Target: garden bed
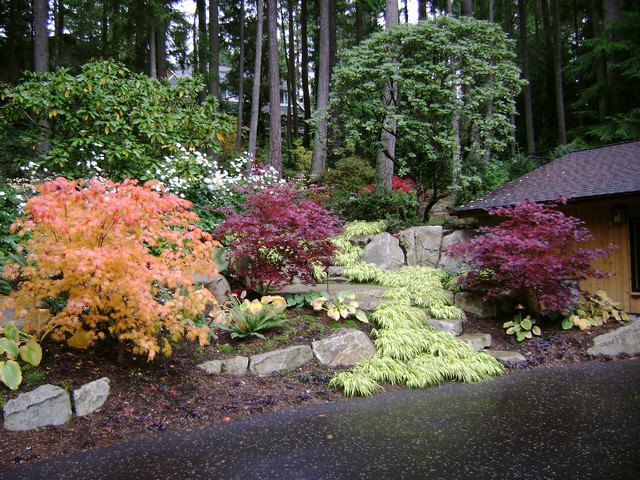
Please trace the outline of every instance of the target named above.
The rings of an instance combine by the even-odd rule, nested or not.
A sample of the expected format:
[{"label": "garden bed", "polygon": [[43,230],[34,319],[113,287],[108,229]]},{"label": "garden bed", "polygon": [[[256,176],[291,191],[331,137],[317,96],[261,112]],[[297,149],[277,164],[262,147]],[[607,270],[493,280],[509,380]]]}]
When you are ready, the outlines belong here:
[{"label": "garden bed", "polygon": [[[326,385],[336,369],[329,369],[314,361],[299,370],[260,377],[249,374],[237,377],[208,375],[195,367],[206,360],[229,358],[236,355],[249,356],[272,349],[305,344],[330,335],[335,322],[323,314],[307,309],[299,309],[289,314],[295,321],[275,330],[264,332],[266,338],[234,341],[226,334],[221,334],[214,346],[202,348],[191,342],[182,342],[174,346],[172,357],[147,362],[145,358],[126,357],[124,364],[116,364],[117,345],[104,343],[91,351],[69,349],[48,341],[43,342],[44,356],[39,368],[27,373],[19,392],[24,393],[46,383],[72,389],[105,376],[111,378],[111,393],[105,405],[98,411],[86,417],[74,417],[64,425],[23,432],[2,431],[2,442],[0,446],[0,469],[7,468],[163,433],[194,429],[256,414],[293,409],[303,405],[345,400],[340,392]],[[592,338],[618,327],[618,323],[611,323],[583,332],[576,329],[564,332],[556,325],[542,325],[543,337],[520,343],[513,337],[505,334],[500,321],[470,318],[465,325],[465,333],[491,333],[493,340],[492,349],[520,351],[529,361],[518,369],[546,367],[605,360],[586,357],[586,350],[592,343]],[[4,389],[0,401],[5,402],[18,394]],[[386,392],[406,388],[384,385]],[[358,324],[359,328],[369,331],[370,325]]]}]

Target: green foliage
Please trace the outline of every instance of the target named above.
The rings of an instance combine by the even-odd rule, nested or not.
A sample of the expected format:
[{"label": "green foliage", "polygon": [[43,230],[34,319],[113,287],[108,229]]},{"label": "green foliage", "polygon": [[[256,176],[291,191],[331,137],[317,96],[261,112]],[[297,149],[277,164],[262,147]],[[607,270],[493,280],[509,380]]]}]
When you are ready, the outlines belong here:
[{"label": "green foliage", "polygon": [[34,337],[22,331],[17,326],[13,321],[8,323],[4,327],[0,326],[0,358],[4,357],[6,360],[0,361],[0,379],[6,386],[12,390],[17,390],[23,379],[21,367],[17,361],[18,358],[27,363],[34,366],[39,365],[42,358],[42,350],[40,345]]},{"label": "green foliage", "polygon": [[231,338],[244,338],[253,336],[264,339],[264,336],[258,332],[279,326],[287,321],[287,317],[284,311],[287,305],[286,300],[280,296],[264,296],[259,300],[250,301],[244,298],[245,293],[244,291],[240,299],[235,295],[233,295],[227,305],[218,314],[216,320],[213,325],[224,330],[231,332]]},{"label": "green foliage", "polygon": [[329,317],[337,321],[341,318],[345,319],[351,315],[353,315],[360,321],[364,323],[368,323],[367,317],[363,310],[358,308],[359,304],[354,300],[355,296],[354,294],[340,291],[336,294],[336,298],[331,301],[329,293],[323,292],[321,296],[313,300],[310,304],[315,310],[326,310]]},{"label": "green foliage", "polygon": [[367,189],[365,188],[348,198],[340,205],[343,217],[353,221],[359,220],[363,221],[372,222],[383,221],[388,224],[396,223],[408,223],[415,218],[418,208],[418,204],[415,192],[405,192],[401,190],[385,191],[380,192],[373,189]]},{"label": "green foliage", "polygon": [[[21,206],[29,195],[15,190],[8,186],[4,185],[0,185],[0,272],[2,272],[5,265],[12,263],[19,263],[23,264],[25,262],[24,255],[19,254],[17,251],[20,239],[16,232],[11,232],[10,227],[20,214],[22,210]],[[7,279],[0,277],[0,295],[8,295],[11,290],[11,284]]]},{"label": "green foliage", "polygon": [[542,333],[539,327],[534,324],[537,322],[528,315],[523,319],[520,315],[516,315],[513,320],[503,324],[503,328],[505,328],[507,334],[511,335],[515,334],[518,341],[520,342],[526,339],[531,339],[535,335],[540,336]]},{"label": "green foliage", "polygon": [[[366,152],[366,157],[373,159],[381,148],[382,119],[392,112],[397,124],[395,163],[397,169],[428,188],[434,198],[450,187],[457,166],[453,159],[457,153],[463,170],[471,157],[484,158],[489,152],[494,156],[506,151],[513,129],[509,117],[515,113],[515,98],[522,84],[512,51],[513,43],[497,24],[464,17],[459,18],[444,15],[427,19],[414,25],[403,24],[373,35],[354,48],[344,50],[332,74],[331,102],[335,113],[335,121],[346,134],[349,145],[358,145],[359,150]],[[384,85],[389,78],[398,92],[392,108],[384,102]],[[454,118],[459,119],[459,130],[454,130]],[[455,141],[459,132],[460,145]]]},{"label": "green foliage", "polygon": [[319,292],[313,291],[308,292],[300,293],[291,294],[293,293],[285,293],[281,296],[287,301],[287,307],[291,307],[302,308],[308,305],[313,301],[323,295]]},{"label": "green foliage", "polygon": [[368,161],[356,156],[339,159],[333,169],[329,168],[322,172],[315,183],[332,188],[331,193],[331,202],[339,204],[366,186],[373,183],[375,175],[375,171]]},{"label": "green foliage", "polygon": [[385,232],[387,228],[387,223],[385,220],[371,221],[356,220],[347,224],[341,235],[344,238],[349,238],[357,236],[376,235]]},{"label": "green foliage", "polygon": [[362,373],[350,372],[341,372],[334,375],[328,385],[335,388],[341,388],[344,395],[348,397],[359,396],[371,396],[383,389],[377,382],[370,377]]},{"label": "green foliage", "polygon": [[[95,61],[84,65],[79,75],[73,76],[64,68],[46,74],[27,74],[24,81],[14,86],[6,85],[0,91],[4,101],[0,107],[0,135],[10,141],[20,140],[31,148],[46,141],[48,148],[29,166],[39,174],[60,174],[70,179],[98,174],[117,180],[128,178],[151,180],[156,169],[163,167],[162,156],[176,151],[176,142],[188,148],[220,150],[220,138],[233,127],[228,118],[216,112],[215,100],[210,95],[202,105],[197,99],[204,86],[198,80],[180,79],[176,85],[150,78],[146,75],[133,73],[121,64],[113,61]],[[32,161],[28,157],[14,159],[25,165]]]},{"label": "green foliage", "polygon": [[588,295],[585,300],[579,302],[579,308],[574,310],[562,320],[562,328],[566,330],[576,326],[581,330],[585,330],[593,326],[598,326],[608,322],[611,318],[621,323],[629,320],[629,316],[624,310],[622,305],[612,300],[604,291],[600,290],[594,295]]}]

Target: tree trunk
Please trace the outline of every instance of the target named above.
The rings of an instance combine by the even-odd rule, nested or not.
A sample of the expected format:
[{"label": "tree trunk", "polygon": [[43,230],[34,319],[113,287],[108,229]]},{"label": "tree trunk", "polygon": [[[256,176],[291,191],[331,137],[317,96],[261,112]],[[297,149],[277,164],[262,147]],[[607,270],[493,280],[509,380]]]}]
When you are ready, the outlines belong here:
[{"label": "tree trunk", "polygon": [[309,87],[309,64],[307,23],[308,19],[307,12],[307,1],[303,0],[301,3],[301,61],[301,81],[303,93],[304,121],[304,126],[303,145],[306,149],[310,147],[310,129],[309,122],[311,115],[311,105]]},{"label": "tree trunk", "polygon": [[[387,108],[387,113],[383,121],[382,130],[382,147],[377,156],[376,162],[375,183],[375,187],[377,191],[391,190],[394,167],[396,136],[396,121],[394,117],[395,102],[395,98],[397,94],[397,85],[393,82],[392,78],[387,78],[385,82],[384,91],[384,104]],[[385,19],[385,29],[389,29],[398,23],[398,0],[386,0]]]},{"label": "tree trunk", "polygon": [[461,7],[461,16],[472,17],[473,17],[473,1],[471,0],[462,0]]},{"label": "tree trunk", "polygon": [[7,49],[6,53],[7,59],[7,68],[8,82],[12,83],[18,80],[18,70],[16,56],[16,48],[17,26],[16,18],[18,14],[17,0],[9,0],[9,16],[7,26]]},{"label": "tree trunk", "polygon": [[531,153],[535,152],[535,140],[533,118],[532,100],[529,70],[529,62],[527,42],[527,23],[526,0],[518,0],[518,13],[520,29],[521,59],[522,57],[522,76],[528,83],[523,86],[523,90],[525,109],[525,119],[527,143],[527,152]]},{"label": "tree trunk", "polygon": [[294,5],[292,0],[289,0],[289,57],[291,90],[289,95],[293,108],[293,138],[297,140],[299,126],[297,96],[297,74],[296,55],[294,41],[295,34],[294,9]]},{"label": "tree trunk", "polygon": [[329,99],[330,61],[330,9],[329,0],[320,0],[320,37],[319,60],[318,87],[317,112],[319,119],[316,131],[311,166],[311,178],[319,176],[324,170],[326,166],[328,126],[327,112]]},{"label": "tree trunk", "polygon": [[220,92],[220,85],[219,66],[220,62],[219,49],[219,22],[218,13],[219,11],[218,0],[210,0],[209,7],[209,90],[209,94],[215,98],[216,98],[219,106],[221,101]]},{"label": "tree trunk", "polygon": [[418,20],[423,20],[427,18],[427,0],[418,0]]},{"label": "tree trunk", "polygon": [[565,122],[565,116],[563,96],[562,71],[562,45],[561,30],[558,0],[551,0],[553,22],[553,47],[554,69],[554,74],[556,98],[557,123],[558,127],[559,143],[564,146],[567,142]]},{"label": "tree trunk", "polygon": [[168,71],[167,58],[167,33],[168,23],[166,5],[163,5],[161,18],[157,19],[156,38],[157,69],[157,74],[158,78],[167,78]]},{"label": "tree trunk", "polygon": [[260,96],[262,49],[264,5],[262,0],[257,0],[256,46],[254,69],[254,74],[252,90],[251,117],[250,121],[249,142],[249,159],[247,167],[248,173],[250,173],[256,156],[257,134],[258,121],[260,109]]},{"label": "tree trunk", "polygon": [[[293,142],[292,144],[293,130],[293,111],[292,104],[293,94],[292,89],[291,64],[289,54],[287,50],[287,31],[285,28],[285,23],[284,14],[282,14],[282,21],[281,25],[282,37],[284,46],[283,50],[286,69],[286,82],[287,102],[286,125],[287,157],[289,164],[291,164],[292,158]],[[287,0],[291,4],[291,0]]]},{"label": "tree trunk", "polygon": [[48,64],[48,31],[47,27],[48,13],[48,0],[33,0],[34,30],[34,55],[33,70],[37,73],[45,73],[49,71]]},{"label": "tree trunk", "polygon": [[[613,58],[609,58],[606,64],[607,84],[610,101],[608,114],[616,114],[626,111],[625,102],[617,88],[619,80],[619,73],[613,67],[614,63],[619,59]],[[620,0],[604,0],[603,3],[605,29],[609,29],[614,22],[619,22],[622,18],[622,5]],[[611,33],[609,35],[613,41],[619,41],[620,37]]]},{"label": "tree trunk", "polygon": [[[598,38],[601,34],[601,19],[600,4],[599,0],[592,0],[592,13],[593,35],[593,39]],[[605,63],[602,58],[598,58],[596,68],[596,80],[598,85],[601,86],[606,84],[606,76]],[[603,120],[608,114],[608,107],[606,95],[604,93],[598,96],[598,104],[599,120]]]},{"label": "tree trunk", "polygon": [[[206,82],[207,76],[207,35],[206,10],[206,5],[205,0],[196,0],[197,34],[197,72],[201,75],[203,80]],[[200,104],[204,102],[207,94],[206,87],[199,93],[199,98]]]},{"label": "tree trunk", "polygon": [[239,50],[239,68],[238,99],[237,115],[236,136],[236,140],[235,149],[236,153],[240,153],[242,149],[243,116],[244,83],[244,64],[245,60],[244,39],[244,20],[246,12],[245,11],[244,0],[240,0],[240,13],[239,18],[240,29]]},{"label": "tree trunk", "polygon": [[156,79],[157,77],[157,70],[156,39],[156,27],[155,16],[152,16],[150,26],[149,51],[149,77]]},{"label": "tree trunk", "polygon": [[277,18],[278,14],[277,5],[277,0],[267,0],[268,47],[269,65],[270,98],[269,103],[270,118],[269,139],[269,163],[277,172],[280,177],[282,174],[282,148],[281,125],[280,94],[280,80],[277,32]]},{"label": "tree trunk", "polygon": [[[55,27],[54,34],[54,57],[55,61],[54,64],[56,67],[61,66],[61,55],[63,31],[64,15],[64,5],[63,0],[54,0],[54,13]],[[101,31],[102,51],[104,52],[107,35],[106,4],[104,4],[102,11],[102,27]]]}]

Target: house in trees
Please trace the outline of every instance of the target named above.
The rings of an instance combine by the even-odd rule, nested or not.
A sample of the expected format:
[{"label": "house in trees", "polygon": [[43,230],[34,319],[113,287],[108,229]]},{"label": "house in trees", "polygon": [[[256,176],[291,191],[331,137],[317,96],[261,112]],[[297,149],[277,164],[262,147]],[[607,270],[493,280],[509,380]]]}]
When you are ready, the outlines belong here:
[{"label": "house in trees", "polygon": [[611,244],[618,245],[609,255],[598,260],[595,266],[602,271],[615,274],[612,278],[590,279],[584,280],[581,286],[589,291],[605,290],[615,301],[622,303],[628,312],[640,314],[640,140],[581,150],[569,153],[523,176],[508,183],[488,194],[456,209],[453,213],[460,217],[486,217],[488,209],[509,205],[529,199],[538,202],[549,202],[564,196],[568,203],[560,207],[565,214],[581,218],[594,236],[594,240],[585,246],[589,248],[604,248]]}]

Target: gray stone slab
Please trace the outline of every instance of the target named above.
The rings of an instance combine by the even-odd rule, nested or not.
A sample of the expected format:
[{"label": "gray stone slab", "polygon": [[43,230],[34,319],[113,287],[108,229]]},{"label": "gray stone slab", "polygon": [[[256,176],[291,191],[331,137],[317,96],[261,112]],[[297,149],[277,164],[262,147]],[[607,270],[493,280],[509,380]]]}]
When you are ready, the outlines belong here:
[{"label": "gray stone slab", "polygon": [[312,347],[313,352],[318,361],[324,365],[335,367],[338,366],[351,366],[364,360],[368,360],[374,356],[376,351],[372,342],[364,332],[354,329],[345,328],[339,330],[327,338],[313,342]]},{"label": "gray stone slab", "polygon": [[74,405],[74,410],[77,416],[85,416],[90,414],[100,408],[104,404],[108,397],[110,389],[109,385],[110,379],[106,377],[102,378],[84,385],[78,389],[74,390],[72,394]]},{"label": "gray stone slab", "polygon": [[311,347],[307,345],[296,346],[285,349],[273,351],[250,357],[250,367],[251,372],[257,375],[267,375],[275,371],[288,370],[294,370],[308,363],[313,359],[313,355]]},{"label": "gray stone slab", "polygon": [[198,368],[204,371],[209,374],[221,374],[222,370],[222,360],[211,360],[213,361],[208,361],[197,365],[197,369]]},{"label": "gray stone slab", "polygon": [[474,292],[459,292],[455,294],[455,306],[466,312],[481,318],[492,318],[496,316],[497,309],[494,301],[484,301],[481,294]]},{"label": "gray stone slab", "polygon": [[497,350],[488,349],[483,351],[492,356],[498,360],[504,363],[510,363],[515,364],[520,363],[526,361],[526,358],[521,354],[517,352]]},{"label": "gray stone slab", "polygon": [[43,385],[30,392],[20,395],[14,399],[7,401],[3,409],[4,413],[4,428],[16,431],[34,429],[38,427],[60,425],[68,421],[72,415],[70,397],[64,389],[51,385]]},{"label": "gray stone slab", "polygon": [[230,359],[226,359],[222,361],[221,373],[231,375],[242,375],[246,373],[248,368],[249,361],[248,357],[241,356],[237,356]]},{"label": "gray stone slab", "polygon": [[461,335],[463,331],[462,320],[443,320],[428,318],[427,323],[433,327],[437,331],[444,331],[449,332],[456,336]]},{"label": "gray stone slab", "polygon": [[491,346],[491,335],[487,333],[475,333],[473,334],[464,334],[459,336],[458,339],[467,343],[472,347],[475,352],[480,351]]},{"label": "gray stone slab", "polygon": [[624,326],[612,331],[594,338],[594,346],[588,349],[587,354],[592,356],[601,355],[612,357],[622,354],[633,355],[640,353],[640,320],[635,320]]},{"label": "gray stone slab", "polygon": [[426,266],[434,268],[438,265],[441,247],[443,228],[440,226],[420,226],[416,227],[412,227],[401,232],[398,237],[400,244],[405,252],[407,265],[412,266]]},{"label": "gray stone slab", "polygon": [[385,232],[375,236],[368,245],[364,248],[361,262],[366,263],[372,263],[378,265],[379,268],[384,271],[397,269],[404,265],[405,261],[405,256],[398,239],[390,234]]}]

